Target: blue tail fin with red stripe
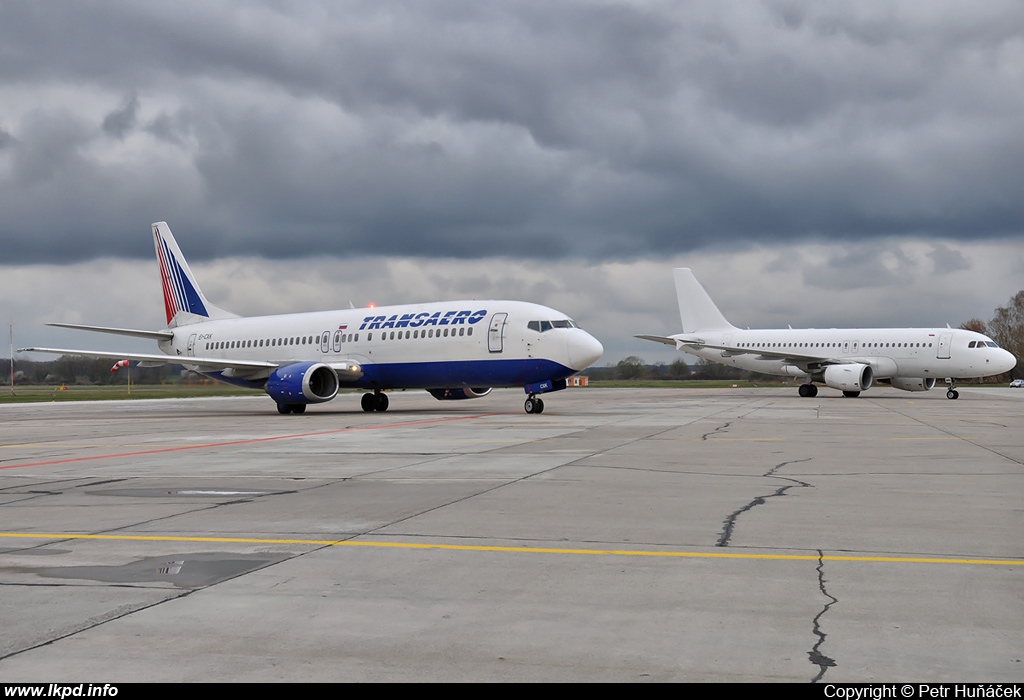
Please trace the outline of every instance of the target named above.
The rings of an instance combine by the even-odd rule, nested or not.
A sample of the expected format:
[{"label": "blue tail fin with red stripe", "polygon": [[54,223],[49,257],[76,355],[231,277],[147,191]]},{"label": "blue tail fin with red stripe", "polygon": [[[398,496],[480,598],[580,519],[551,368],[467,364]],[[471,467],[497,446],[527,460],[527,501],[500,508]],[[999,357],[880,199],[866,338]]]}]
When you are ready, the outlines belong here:
[{"label": "blue tail fin with red stripe", "polygon": [[160,267],[166,316],[168,325],[180,325],[199,322],[207,319],[228,318],[237,316],[216,306],[206,299],[192,273],[166,222],[155,222],[152,226],[157,257]]}]

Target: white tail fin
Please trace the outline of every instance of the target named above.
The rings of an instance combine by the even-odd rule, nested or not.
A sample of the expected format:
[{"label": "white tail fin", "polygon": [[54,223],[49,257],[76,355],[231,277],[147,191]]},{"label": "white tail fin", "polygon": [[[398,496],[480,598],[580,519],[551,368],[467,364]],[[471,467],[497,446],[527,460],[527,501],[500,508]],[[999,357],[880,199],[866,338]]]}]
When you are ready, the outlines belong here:
[{"label": "white tail fin", "polygon": [[697,280],[689,268],[675,268],[673,272],[683,333],[691,333],[709,330],[730,330],[735,328],[726,320],[705,290]]},{"label": "white tail fin", "polygon": [[157,222],[152,224],[157,257],[160,267],[167,322],[169,326],[198,322],[210,318],[231,318],[237,316],[210,303],[203,294],[175,240],[166,222]]}]

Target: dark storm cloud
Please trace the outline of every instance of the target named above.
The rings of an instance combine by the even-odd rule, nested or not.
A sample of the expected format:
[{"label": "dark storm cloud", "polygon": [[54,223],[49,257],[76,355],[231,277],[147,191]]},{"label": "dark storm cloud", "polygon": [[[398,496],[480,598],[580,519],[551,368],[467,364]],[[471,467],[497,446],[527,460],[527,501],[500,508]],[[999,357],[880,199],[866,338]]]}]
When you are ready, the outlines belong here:
[{"label": "dark storm cloud", "polygon": [[248,3],[19,3],[0,9],[0,232],[9,261],[70,260],[98,254],[148,255],[147,223],[166,218],[198,257],[236,254],[297,257],[319,254],[612,259],[668,255],[709,247],[809,240],[851,242],[900,235],[958,240],[1021,236],[1024,141],[1019,126],[1024,10],[1016,3],[706,3],[464,2]]},{"label": "dark storm cloud", "polygon": [[133,94],[125,100],[123,106],[107,115],[103,121],[102,128],[107,135],[121,140],[136,126],[139,103],[137,96]]}]

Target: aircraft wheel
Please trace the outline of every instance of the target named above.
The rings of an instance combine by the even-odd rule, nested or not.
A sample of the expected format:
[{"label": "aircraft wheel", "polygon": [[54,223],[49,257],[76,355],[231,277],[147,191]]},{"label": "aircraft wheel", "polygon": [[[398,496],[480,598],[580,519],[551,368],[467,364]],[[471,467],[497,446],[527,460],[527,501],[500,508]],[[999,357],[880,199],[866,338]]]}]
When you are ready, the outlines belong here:
[{"label": "aircraft wheel", "polygon": [[959,394],[957,390],[951,389],[946,393],[947,399],[954,400],[958,398]]},{"label": "aircraft wheel", "polygon": [[389,399],[387,395],[383,393],[375,394],[375,410],[378,412],[383,412],[388,410],[389,404]]},{"label": "aircraft wheel", "polygon": [[292,413],[297,414],[303,414],[306,409],[306,404],[292,404],[291,409]]},{"label": "aircraft wheel", "polygon": [[362,395],[361,400],[361,407],[364,412],[374,412],[376,405],[376,399],[374,394],[368,393]]},{"label": "aircraft wheel", "polygon": [[536,405],[538,400],[531,397],[527,398],[524,404],[524,411],[528,414],[540,413]]},{"label": "aircraft wheel", "polygon": [[293,408],[290,405],[282,403],[277,403],[277,409],[280,414],[285,415],[289,414]]},{"label": "aircraft wheel", "polygon": [[812,384],[801,384],[799,388],[799,395],[802,397],[808,398],[816,396],[817,392],[817,387]]},{"label": "aircraft wheel", "polygon": [[535,413],[539,414],[544,412],[544,403],[542,399],[538,398],[539,399],[535,399]]},{"label": "aircraft wheel", "polygon": [[843,394],[845,397],[852,398],[858,397],[860,395],[860,391],[843,391]]}]

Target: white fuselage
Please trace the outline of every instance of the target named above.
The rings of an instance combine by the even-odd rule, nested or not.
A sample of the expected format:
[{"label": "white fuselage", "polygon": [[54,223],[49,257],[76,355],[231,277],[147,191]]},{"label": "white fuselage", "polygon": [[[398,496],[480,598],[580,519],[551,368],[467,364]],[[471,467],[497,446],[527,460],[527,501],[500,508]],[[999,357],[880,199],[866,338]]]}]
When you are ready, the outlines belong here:
[{"label": "white fuselage", "polygon": [[[692,339],[696,334],[705,345],[736,347],[738,352],[686,344],[685,351],[712,361],[766,374],[805,377],[809,375],[801,363],[778,357],[782,353],[796,357],[812,356],[840,363],[858,363],[871,365],[876,378],[908,377],[932,378],[988,376],[1011,370],[1017,360],[983,335],[967,330],[944,328],[888,329],[790,329],[705,331],[671,337]],[[757,354],[763,349],[771,358]]]}]

